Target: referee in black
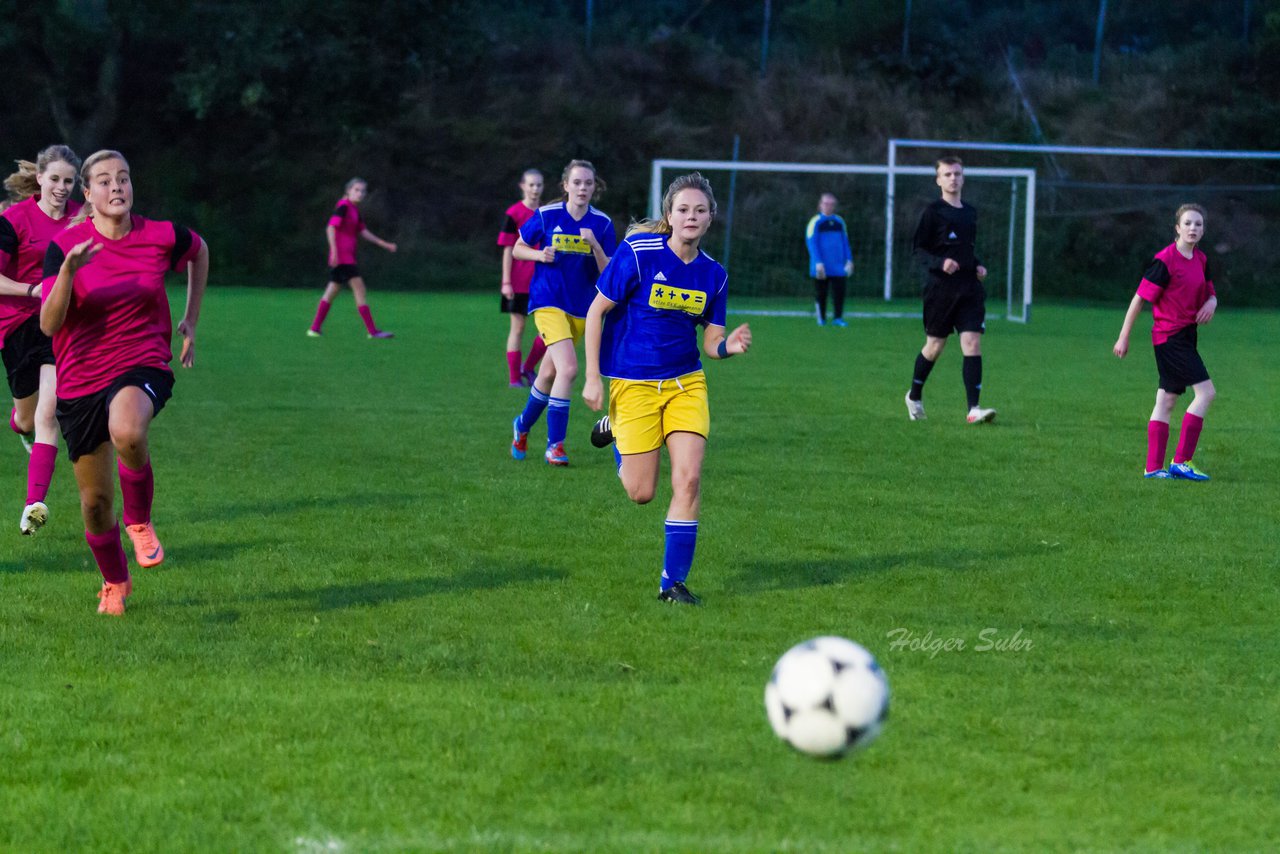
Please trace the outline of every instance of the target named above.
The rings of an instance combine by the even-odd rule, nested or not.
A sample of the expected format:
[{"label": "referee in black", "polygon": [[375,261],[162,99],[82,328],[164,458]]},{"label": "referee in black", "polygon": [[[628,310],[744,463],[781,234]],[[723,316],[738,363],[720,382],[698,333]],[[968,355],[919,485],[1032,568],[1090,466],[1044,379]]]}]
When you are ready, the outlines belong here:
[{"label": "referee in black", "polygon": [[963,359],[962,373],[968,402],[967,422],[971,424],[992,422],[997,410],[979,407],[982,376],[981,337],[985,329],[985,290],[983,282],[988,272],[975,255],[977,213],[975,208],[960,199],[964,182],[963,164],[957,156],[947,156],[936,161],[936,182],[941,190],[941,197],[928,205],[923,212],[912,244],[916,259],[926,270],[923,297],[923,321],[927,339],[916,359],[912,384],[905,399],[910,420],[922,420],[926,417],[922,397],[924,384],[953,331],[959,333]]}]

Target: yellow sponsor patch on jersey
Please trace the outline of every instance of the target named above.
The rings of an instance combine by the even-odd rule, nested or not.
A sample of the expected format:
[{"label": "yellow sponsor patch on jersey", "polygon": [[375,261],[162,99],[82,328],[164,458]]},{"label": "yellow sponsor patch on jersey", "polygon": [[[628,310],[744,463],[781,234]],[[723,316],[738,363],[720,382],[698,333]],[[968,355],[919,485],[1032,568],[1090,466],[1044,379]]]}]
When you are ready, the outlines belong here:
[{"label": "yellow sponsor patch on jersey", "polygon": [[557,252],[573,254],[592,255],[592,248],[586,239],[579,235],[558,233],[552,235],[552,245]]},{"label": "yellow sponsor patch on jersey", "polygon": [[693,315],[701,315],[706,305],[706,293],[698,290],[671,287],[662,282],[654,282],[651,286],[651,291],[649,299],[649,306],[658,309],[672,309],[681,310]]}]

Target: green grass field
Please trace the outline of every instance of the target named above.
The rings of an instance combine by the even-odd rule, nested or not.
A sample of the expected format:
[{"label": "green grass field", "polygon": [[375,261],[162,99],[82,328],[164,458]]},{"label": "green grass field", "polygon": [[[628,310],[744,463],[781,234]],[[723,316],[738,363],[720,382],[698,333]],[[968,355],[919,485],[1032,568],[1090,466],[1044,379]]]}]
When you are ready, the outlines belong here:
[{"label": "green grass field", "polygon": [[[1222,311],[1200,340],[1219,392],[1195,460],[1213,482],[1144,482],[1145,425],[1156,385],[1145,317],[1127,361],[1109,354],[1124,310],[1037,306],[1032,325],[989,324],[984,403],[1000,409],[995,425],[966,426],[958,344],[945,353],[928,386],[929,421],[909,423],[901,399],[922,337],[918,320],[859,320],[843,331],[788,317],[751,317],[756,344],[749,356],[708,366],[714,427],[704,474],[702,529],[690,586],[707,601],[701,610],[664,607],[655,601],[668,485],[643,508],[626,501],[608,454],[585,441],[593,416],[576,400],[571,417],[568,470],[508,458],[509,425],[525,394],[507,389],[496,295],[374,293],[374,311],[396,340],[368,342],[345,294],[318,341],[303,337],[317,293],[217,288],[207,298],[195,370],[180,372],[174,399],[154,425],[155,522],[168,554],[163,568],[138,571],[125,619],[95,615],[98,576],[84,540],[69,463],[59,458],[48,526],[31,540],[17,535],[27,460],[14,436],[1,441],[7,514],[0,552],[0,851],[990,852],[1028,850],[1263,851],[1280,839],[1275,723],[1279,718],[1277,369],[1266,355],[1278,314]],[[764,717],[763,686],[778,655],[818,633],[848,636],[876,653],[890,678],[894,707],[886,732],[866,752],[840,762],[814,762],[776,741]],[[962,639],[964,650],[894,647],[905,631],[925,640]],[[1015,639],[1019,649],[981,651],[982,638]]]}]

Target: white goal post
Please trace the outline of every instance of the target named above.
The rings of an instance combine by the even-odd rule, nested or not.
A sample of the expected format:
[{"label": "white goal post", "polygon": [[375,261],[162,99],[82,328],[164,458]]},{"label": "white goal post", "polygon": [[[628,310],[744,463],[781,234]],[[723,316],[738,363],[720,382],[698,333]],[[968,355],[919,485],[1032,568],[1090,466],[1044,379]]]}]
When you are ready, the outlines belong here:
[{"label": "white goal post", "polygon": [[[936,170],[931,166],[773,162],[722,160],[658,159],[652,162],[650,193],[650,216],[656,218],[660,215],[662,196],[674,174],[695,171],[729,174],[729,189],[717,185],[717,195],[726,231],[723,262],[730,266],[734,215],[733,187],[740,174],[763,173],[811,178],[825,176],[869,176],[883,179],[885,235],[885,267],[881,294],[887,302],[895,297],[894,254],[910,244],[910,233],[903,237],[902,231],[914,228],[914,220],[908,224],[904,217],[895,215],[896,179],[902,176],[932,179]],[[1006,318],[1020,322],[1028,321],[1032,296],[1032,263],[1035,220],[1035,170],[1027,168],[994,168],[966,167],[966,177],[988,182],[1008,179],[1008,217],[1006,221],[1002,210],[997,239],[998,257],[988,262],[988,267],[1001,271],[995,279],[1005,281]],[[900,279],[897,296],[914,292],[902,282],[918,283],[920,276],[900,269],[895,275]],[[803,250],[802,236],[794,241]],[[816,209],[817,196],[813,195],[813,205]],[[988,278],[989,288],[995,283]]]}]

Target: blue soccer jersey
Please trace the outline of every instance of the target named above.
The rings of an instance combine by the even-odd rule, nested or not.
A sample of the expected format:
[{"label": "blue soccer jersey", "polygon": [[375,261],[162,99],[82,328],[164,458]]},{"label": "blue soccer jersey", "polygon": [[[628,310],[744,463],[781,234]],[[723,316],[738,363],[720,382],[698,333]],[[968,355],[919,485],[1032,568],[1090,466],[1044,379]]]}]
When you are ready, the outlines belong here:
[{"label": "blue soccer jersey", "polygon": [[817,214],[808,222],[806,229],[806,244],[810,258],[809,275],[816,278],[816,266],[820,263],[824,265],[826,275],[830,277],[844,277],[846,262],[853,260],[845,222],[839,215]]},{"label": "blue soccer jersey", "polygon": [[727,273],[723,267],[702,251],[686,265],[668,246],[665,235],[646,233],[628,236],[596,283],[597,291],[617,304],[604,318],[600,356],[601,374],[616,379],[639,380],[664,380],[683,376],[701,368],[698,326],[705,324],[724,326],[726,321]]},{"label": "blue soccer jersey", "polygon": [[547,246],[556,248],[555,261],[551,264],[537,262],[530,288],[529,313],[541,308],[557,308],[574,317],[585,318],[595,294],[594,285],[600,273],[590,246],[581,236],[581,229],[588,229],[593,233],[606,255],[612,257],[617,248],[616,236],[610,217],[590,205],[581,220],[573,220],[562,201],[540,208],[520,229],[521,238],[530,246]]}]

